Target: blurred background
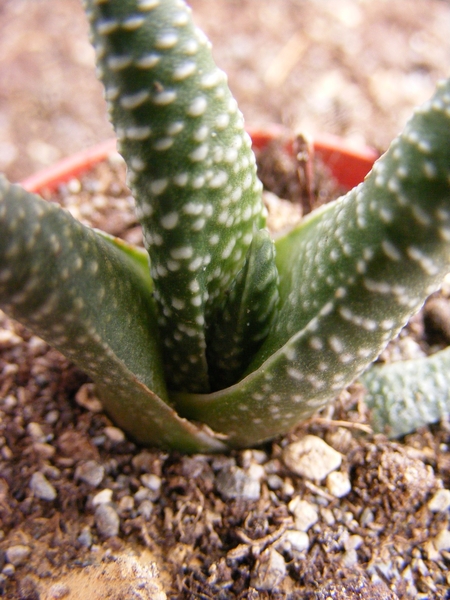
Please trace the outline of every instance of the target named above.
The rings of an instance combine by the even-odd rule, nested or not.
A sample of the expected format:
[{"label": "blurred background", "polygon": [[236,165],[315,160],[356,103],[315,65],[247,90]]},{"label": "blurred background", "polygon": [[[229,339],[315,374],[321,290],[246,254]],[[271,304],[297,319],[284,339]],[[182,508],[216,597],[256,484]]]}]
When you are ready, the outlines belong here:
[{"label": "blurred background", "polygon": [[[413,107],[430,97],[437,79],[450,75],[450,2],[446,0],[241,0],[190,0],[196,20],[213,42],[216,61],[228,74],[230,84],[248,124],[280,123],[308,134],[327,132],[347,137],[356,145],[366,143],[382,151],[404,124]],[[81,0],[0,0],[0,170],[15,182],[61,158],[112,136],[113,132],[107,120],[101,85],[96,80],[93,67],[94,54],[89,44]]]}]

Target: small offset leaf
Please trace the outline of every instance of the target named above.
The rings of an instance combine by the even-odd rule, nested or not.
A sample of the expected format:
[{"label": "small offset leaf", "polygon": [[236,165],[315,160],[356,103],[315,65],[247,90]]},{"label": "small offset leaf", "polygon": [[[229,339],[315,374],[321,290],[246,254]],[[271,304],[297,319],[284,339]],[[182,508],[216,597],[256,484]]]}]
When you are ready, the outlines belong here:
[{"label": "small offset leaf", "polygon": [[74,362],[96,382],[106,409],[116,421],[138,441],[174,447],[185,451],[216,450],[223,448],[223,443],[205,428],[198,427],[180,418],[168,404],[157,332],[154,302],[152,298],[151,279],[143,267],[145,257],[142,252],[82,225],[57,205],[47,202],[0,177],[0,307],[10,316],[20,321]]},{"label": "small offset leaf", "polygon": [[433,424],[450,415],[450,347],[426,358],[397,362],[385,365],[374,365],[360,378],[360,382],[366,387],[367,391],[364,400],[367,405],[372,411],[372,421],[375,431],[386,433],[390,438],[396,438],[410,433],[423,426]]},{"label": "small offset leaf", "polygon": [[255,230],[264,226],[261,185],[256,176],[256,167],[250,139],[244,129],[242,116],[229,90],[225,74],[216,67],[212,58],[209,42],[193,23],[189,8],[180,0],[111,0],[100,2],[89,0],[87,4],[97,56],[113,123],[119,140],[119,149],[128,165],[128,181],[137,202],[138,217],[143,225],[145,245],[150,253],[168,388],[206,393],[210,388],[206,353],[206,333],[211,315],[216,312],[226,291],[241,268]]},{"label": "small offset leaf", "polygon": [[213,382],[213,389],[222,389],[235,383],[245,370],[258,349],[265,340],[276,317],[279,297],[278,290],[278,275],[275,263],[275,248],[268,232],[260,229],[254,236],[243,267],[237,276],[226,296],[224,306],[219,308],[217,319],[213,321],[208,334],[207,356],[210,367],[210,377]]},{"label": "small offset leaf", "polygon": [[183,415],[214,425],[215,429],[230,436],[230,445],[243,446],[256,443],[282,433],[323,406],[356,378],[376,357],[405,324],[411,314],[417,312],[428,295],[437,289],[450,267],[450,79],[440,85],[434,97],[418,110],[388,151],[375,165],[365,182],[337,201],[312,214],[301,226],[276,243],[278,269],[280,280],[280,307],[277,322],[240,383],[211,395],[178,395],[176,401]]}]

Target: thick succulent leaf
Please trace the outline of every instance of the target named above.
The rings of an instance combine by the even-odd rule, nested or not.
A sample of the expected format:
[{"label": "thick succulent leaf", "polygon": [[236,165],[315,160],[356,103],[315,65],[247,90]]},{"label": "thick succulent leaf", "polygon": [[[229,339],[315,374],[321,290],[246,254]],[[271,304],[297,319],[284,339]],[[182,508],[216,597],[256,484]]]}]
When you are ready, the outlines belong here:
[{"label": "thick succulent leaf", "polygon": [[223,444],[207,431],[179,418],[168,404],[157,332],[156,319],[149,274],[143,267],[146,256],[121,241],[113,240],[82,225],[61,208],[10,184],[2,177],[0,181],[0,307],[64,354],[94,379],[101,393],[106,409],[118,423],[138,441],[165,445],[189,451],[220,449]]},{"label": "thick succulent leaf", "polygon": [[222,389],[235,383],[243,373],[258,349],[266,338],[276,317],[279,296],[278,291],[278,275],[275,263],[275,249],[274,244],[267,230],[259,230],[254,236],[243,267],[237,276],[226,295],[224,306],[220,307],[217,319],[212,321],[207,338],[207,354],[210,371],[210,378],[213,383],[213,389]]},{"label": "thick succulent leaf", "polygon": [[277,263],[280,279],[280,309],[277,322],[242,381],[226,390],[205,396],[181,395],[177,398],[184,415],[214,425],[215,429],[230,435],[232,445],[248,445],[281,433],[322,406],[359,375],[397,333],[411,315],[418,310],[427,296],[438,288],[450,265],[450,80],[440,85],[434,97],[415,113],[402,135],[394,141],[389,150],[375,165],[365,182],[342,198],[314,214],[292,233],[277,242]]},{"label": "thick succulent leaf", "polygon": [[450,415],[450,347],[429,357],[393,363],[385,365],[374,365],[359,379],[368,391],[364,399],[367,405],[372,411],[372,422],[375,430],[386,433],[389,437],[394,438],[410,433],[423,426],[435,423]]},{"label": "thick succulent leaf", "polygon": [[138,216],[143,226],[145,243],[150,254],[168,384],[170,388],[194,391],[209,391],[205,333],[211,314],[216,312],[226,290],[242,266],[255,229],[264,226],[261,186],[256,177],[256,168],[250,140],[243,127],[243,119],[228,88],[225,75],[214,64],[207,39],[194,25],[188,7],[181,0],[89,0],[87,4],[98,60],[112,119],[120,142],[119,149],[128,164],[128,180],[137,202]]}]

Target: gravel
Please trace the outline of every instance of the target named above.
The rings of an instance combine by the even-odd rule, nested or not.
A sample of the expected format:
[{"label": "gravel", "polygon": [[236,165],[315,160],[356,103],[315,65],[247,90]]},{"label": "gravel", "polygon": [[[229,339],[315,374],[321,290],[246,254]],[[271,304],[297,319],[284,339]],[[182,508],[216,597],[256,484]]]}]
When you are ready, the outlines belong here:
[{"label": "gravel", "polygon": [[271,548],[264,551],[257,560],[251,578],[251,586],[260,591],[272,591],[276,590],[285,577],[287,569],[285,561],[282,555],[274,549]]},{"label": "gravel", "polygon": [[331,494],[337,498],[341,498],[347,495],[351,490],[351,483],[348,474],[343,472],[338,471],[334,471],[327,476],[326,481],[326,486],[328,490]]},{"label": "gravel", "polygon": [[102,537],[107,538],[118,535],[120,524],[120,518],[113,506],[106,504],[99,504],[95,510],[94,519],[95,517],[95,523],[97,530]]},{"label": "gravel", "polygon": [[450,490],[446,489],[439,489],[428,502],[428,509],[434,513],[445,513],[450,507]]},{"label": "gravel", "polygon": [[57,495],[57,492],[53,485],[49,482],[43,473],[39,472],[35,472],[32,476],[30,482],[30,489],[36,497],[42,500],[47,501],[54,501]]},{"label": "gravel", "polygon": [[320,438],[316,436],[308,435],[301,440],[287,446],[284,450],[283,455],[283,459],[286,465],[292,472],[314,481],[321,481],[331,472],[339,468],[342,461],[342,457],[340,453],[335,450]]},{"label": "gravel", "polygon": [[295,519],[295,525],[296,529],[302,532],[306,532],[318,521],[319,517],[318,512],[315,506],[306,500],[301,500],[298,496],[289,502],[288,509]]},{"label": "gravel", "polygon": [[31,553],[31,548],[26,545],[19,544],[11,546],[7,549],[5,554],[7,562],[11,564],[15,567],[17,567],[25,563],[29,557]]},{"label": "gravel", "polygon": [[97,506],[110,503],[112,500],[113,492],[111,489],[105,488],[99,492],[94,496],[92,500],[92,504],[94,507]]},{"label": "gravel", "polygon": [[251,477],[242,469],[236,466],[230,466],[221,470],[217,476],[216,481],[216,485],[219,492],[225,499],[238,499],[254,501],[260,498],[261,488],[259,481]]},{"label": "gravel", "polygon": [[95,461],[87,461],[85,464],[79,465],[75,471],[75,479],[80,480],[95,488],[100,484],[104,477],[105,473],[104,467]]}]

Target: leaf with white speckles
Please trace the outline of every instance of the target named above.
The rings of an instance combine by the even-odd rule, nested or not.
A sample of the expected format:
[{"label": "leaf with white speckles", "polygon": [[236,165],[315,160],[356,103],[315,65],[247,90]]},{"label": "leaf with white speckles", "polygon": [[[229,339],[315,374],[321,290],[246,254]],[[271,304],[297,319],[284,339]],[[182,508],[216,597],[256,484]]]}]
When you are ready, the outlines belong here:
[{"label": "leaf with white speckles", "polygon": [[243,373],[253,357],[266,338],[272,325],[276,319],[278,306],[278,275],[275,263],[275,248],[268,232],[263,229],[255,234],[243,267],[232,284],[225,298],[224,306],[220,307],[217,320],[212,322],[208,335],[208,361],[210,369],[210,377],[214,384],[214,389],[222,389],[236,382]]},{"label": "leaf with white speckles", "polygon": [[[211,395],[177,395],[176,400],[183,415],[214,425],[215,429],[230,435],[230,444],[238,446],[252,444],[282,433],[323,406],[349,384],[370,364],[420,307],[428,295],[437,289],[450,267],[450,80],[440,85],[434,97],[415,113],[402,135],[394,141],[389,150],[375,165],[365,182],[340,199],[315,212],[296,229],[276,243],[280,299],[277,321],[240,383]],[[240,426],[245,417],[245,428]]]},{"label": "leaf with white speckles", "polygon": [[[250,140],[243,129],[243,121],[221,71],[214,64],[206,37],[194,27],[187,5],[181,0],[86,0],[105,95],[128,168],[128,181],[136,197],[138,213],[151,259],[151,277],[146,268],[147,256],[77,223],[70,215],[2,181],[0,187],[0,305],[84,369],[95,381],[113,418],[140,441],[194,452],[253,445],[282,433],[323,406],[363,372],[450,270],[450,80],[440,86],[434,97],[418,111],[363,183],[341,199],[315,212],[291,233],[276,242],[276,260],[273,264],[273,245],[260,230],[264,227],[264,213]],[[209,391],[211,375],[226,384],[241,376],[240,382],[213,393],[184,393]],[[442,356],[427,364],[432,377],[440,374]],[[247,340],[244,313],[254,310]],[[237,317],[228,334],[227,326],[234,311]],[[236,352],[243,364],[231,364]]]},{"label": "leaf with white speckles", "polygon": [[422,426],[433,424],[450,415],[450,347],[426,358],[404,361],[383,365],[375,365],[359,379],[368,391],[363,399],[372,412],[372,422],[375,430],[386,433],[389,437],[394,438],[402,436],[412,432]]},{"label": "leaf with white speckles", "polygon": [[221,449],[224,445],[208,431],[180,418],[168,404],[159,345],[151,280],[144,266],[147,261],[146,253],[82,225],[61,208],[25,191],[0,177],[0,307],[60,351],[94,379],[101,394],[106,409],[118,423],[137,440],[177,447],[185,451]]},{"label": "leaf with white speckles", "polygon": [[[137,202],[138,216],[143,226],[145,244],[150,253],[167,382],[171,389],[206,392],[210,389],[206,347],[206,335],[212,314],[216,315],[224,294],[243,265],[254,231],[264,226],[262,197],[249,137],[244,129],[242,117],[226,83],[226,76],[215,66],[207,39],[194,25],[188,7],[177,0],[163,0],[144,10],[138,0],[124,0],[120,2],[89,3],[94,45],[97,49],[101,76],[110,105],[110,114],[119,139],[119,149],[128,164],[128,181]],[[131,17],[133,27],[128,26]]]}]

